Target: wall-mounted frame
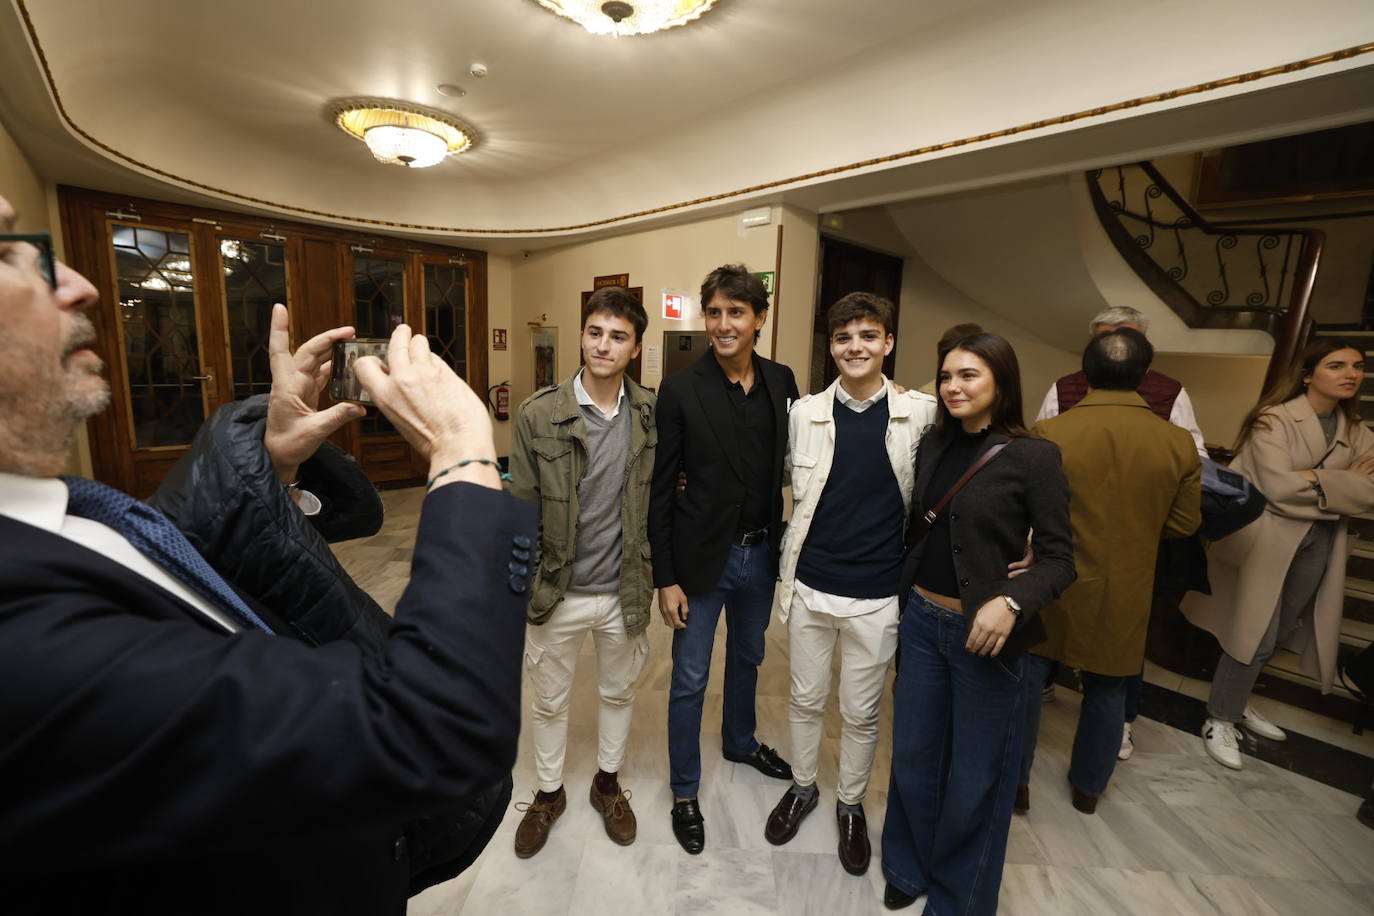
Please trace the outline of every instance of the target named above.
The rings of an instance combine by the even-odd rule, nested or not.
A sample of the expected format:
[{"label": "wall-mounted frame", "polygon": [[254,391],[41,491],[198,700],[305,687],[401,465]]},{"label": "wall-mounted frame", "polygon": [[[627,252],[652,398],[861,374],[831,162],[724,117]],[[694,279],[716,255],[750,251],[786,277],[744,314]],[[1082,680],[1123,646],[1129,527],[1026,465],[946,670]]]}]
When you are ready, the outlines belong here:
[{"label": "wall-mounted frame", "polygon": [[533,354],[533,367],[534,389],[537,390],[555,384],[559,381],[557,364],[558,342],[558,329],[554,327],[540,327],[531,329],[531,335]]}]

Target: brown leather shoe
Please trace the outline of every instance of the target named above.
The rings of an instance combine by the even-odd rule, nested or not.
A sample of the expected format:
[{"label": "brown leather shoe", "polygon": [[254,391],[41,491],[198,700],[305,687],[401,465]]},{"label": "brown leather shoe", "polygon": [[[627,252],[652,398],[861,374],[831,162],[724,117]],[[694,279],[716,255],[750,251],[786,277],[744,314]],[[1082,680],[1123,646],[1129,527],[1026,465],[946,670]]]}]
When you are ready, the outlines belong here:
[{"label": "brown leather shoe", "polygon": [[768,817],[765,828],[765,837],[772,845],[783,845],[794,837],[804,817],[816,807],[820,792],[814,791],[808,799],[804,800],[789,789],[775,807]]},{"label": "brown leather shoe", "polygon": [[524,816],[516,830],[514,840],[514,850],[517,857],[528,858],[537,853],[545,844],[552,825],[566,809],[566,793],[561,785],[551,801],[541,801],[537,792],[532,803],[516,803],[516,810],[524,812]]},{"label": "brown leather shoe", "polygon": [[1014,813],[1024,813],[1028,811],[1030,806],[1028,785],[1021,785],[1017,787],[1014,802]]},{"label": "brown leather shoe", "polygon": [[861,807],[853,813],[843,811],[837,808],[837,821],[839,833],[838,855],[842,865],[847,872],[856,876],[865,874],[869,866],[871,854],[871,849],[865,815]]},{"label": "brown leather shoe", "polygon": [[1069,777],[1072,795],[1072,804],[1075,809],[1085,814],[1094,814],[1099,797],[1089,795],[1080,791],[1073,783],[1071,777]]},{"label": "brown leather shoe", "polygon": [[628,803],[632,793],[622,790],[617,782],[615,793],[602,794],[598,790],[594,779],[590,789],[590,800],[592,807],[602,815],[607,835],[616,843],[623,846],[633,843],[636,837],[637,829],[636,818]]}]

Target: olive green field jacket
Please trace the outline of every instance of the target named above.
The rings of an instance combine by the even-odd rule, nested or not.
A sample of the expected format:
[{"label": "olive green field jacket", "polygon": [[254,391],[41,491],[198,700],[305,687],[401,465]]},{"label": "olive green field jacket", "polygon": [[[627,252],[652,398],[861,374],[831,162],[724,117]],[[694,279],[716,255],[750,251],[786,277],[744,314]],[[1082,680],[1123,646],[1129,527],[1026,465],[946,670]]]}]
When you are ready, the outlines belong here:
[{"label": "olive green field jacket", "polygon": [[[528,621],[536,626],[548,620],[568,590],[574,569],[578,514],[578,485],[587,471],[586,428],[570,377],[559,384],[539,390],[518,407],[510,448],[511,493],[541,507],[540,550],[528,611]],[[625,381],[626,409],[632,413],[628,456],[625,469],[621,511],[623,543],[620,583],[621,608],[628,636],[638,635],[648,625],[653,595],[653,583],[647,521],[657,433],[654,418],[655,394],[626,377]]]}]

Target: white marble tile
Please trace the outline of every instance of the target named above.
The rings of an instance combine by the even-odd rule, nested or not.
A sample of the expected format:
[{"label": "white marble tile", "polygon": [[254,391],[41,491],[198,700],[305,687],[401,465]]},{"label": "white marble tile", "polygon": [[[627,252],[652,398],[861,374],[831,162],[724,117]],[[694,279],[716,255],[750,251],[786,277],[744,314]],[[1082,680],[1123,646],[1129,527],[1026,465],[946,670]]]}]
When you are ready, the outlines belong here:
[{"label": "white marble tile", "polygon": [[[1144,718],[1137,721],[1133,759],[1119,764],[1095,816],[1073,810],[1065,775],[1081,697],[1061,687],[1057,701],[1043,706],[1039,749],[1031,783],[1031,812],[1012,820],[999,912],[1024,916],[1157,916],[1367,916],[1374,911],[1374,833],[1353,818],[1360,799],[1249,757],[1239,773],[1222,768],[1206,756],[1199,737]],[[649,626],[650,658],[640,679],[633,727],[621,778],[638,818],[638,839],[630,848],[614,845],[586,797],[596,767],[596,671],[591,640],[583,645],[572,697],[565,781],[569,804],[542,851],[530,860],[516,859],[511,845],[521,814],[510,810],[486,851],[468,872],[411,900],[410,916],[559,916],[664,914],[742,916],[872,916],[882,912],[881,834],[891,757],[891,680],[880,708],[880,739],[866,808],[874,857],[867,876],[846,875],[835,853],[834,794],[841,723],[834,696],[826,706],[819,768],[820,803],[788,845],[773,848],[763,837],[764,822],[788,785],[721,758],[720,720],[725,628],[719,628],[703,715],[701,804],[706,818],[707,850],[695,858],[680,850],[671,833],[666,713],[671,667],[671,633],[655,619]],[[342,560],[384,607],[393,607],[405,583],[420,491],[387,491],[388,527],[377,537],[336,546]],[[768,631],[758,699],[759,737],[791,759],[786,628],[774,621]],[[1374,756],[1374,735],[1351,736],[1348,725],[1259,698],[1262,711],[1282,726]],[[515,801],[527,800],[536,784],[527,716],[515,773]],[[1204,699],[1211,685],[1147,665],[1147,681]]]},{"label": "white marble tile", "polygon": [[[773,866],[777,891],[775,912],[790,916],[875,916],[883,911],[880,894],[868,876],[853,876],[843,871],[835,857],[816,854],[781,852],[774,851]],[[919,907],[913,907],[909,912],[920,913]]]}]

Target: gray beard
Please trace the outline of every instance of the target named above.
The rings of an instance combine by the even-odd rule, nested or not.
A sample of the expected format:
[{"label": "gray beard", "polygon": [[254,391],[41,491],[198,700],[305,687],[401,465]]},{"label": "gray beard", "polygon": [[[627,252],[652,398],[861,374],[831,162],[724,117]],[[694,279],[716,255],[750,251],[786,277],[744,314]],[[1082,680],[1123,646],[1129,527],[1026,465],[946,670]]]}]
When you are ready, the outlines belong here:
[{"label": "gray beard", "polygon": [[102,411],[109,404],[110,392],[107,385],[100,390],[65,399],[49,399],[36,402],[30,397],[16,396],[0,397],[0,471],[38,477],[56,476],[65,469],[77,431],[85,419]]}]

